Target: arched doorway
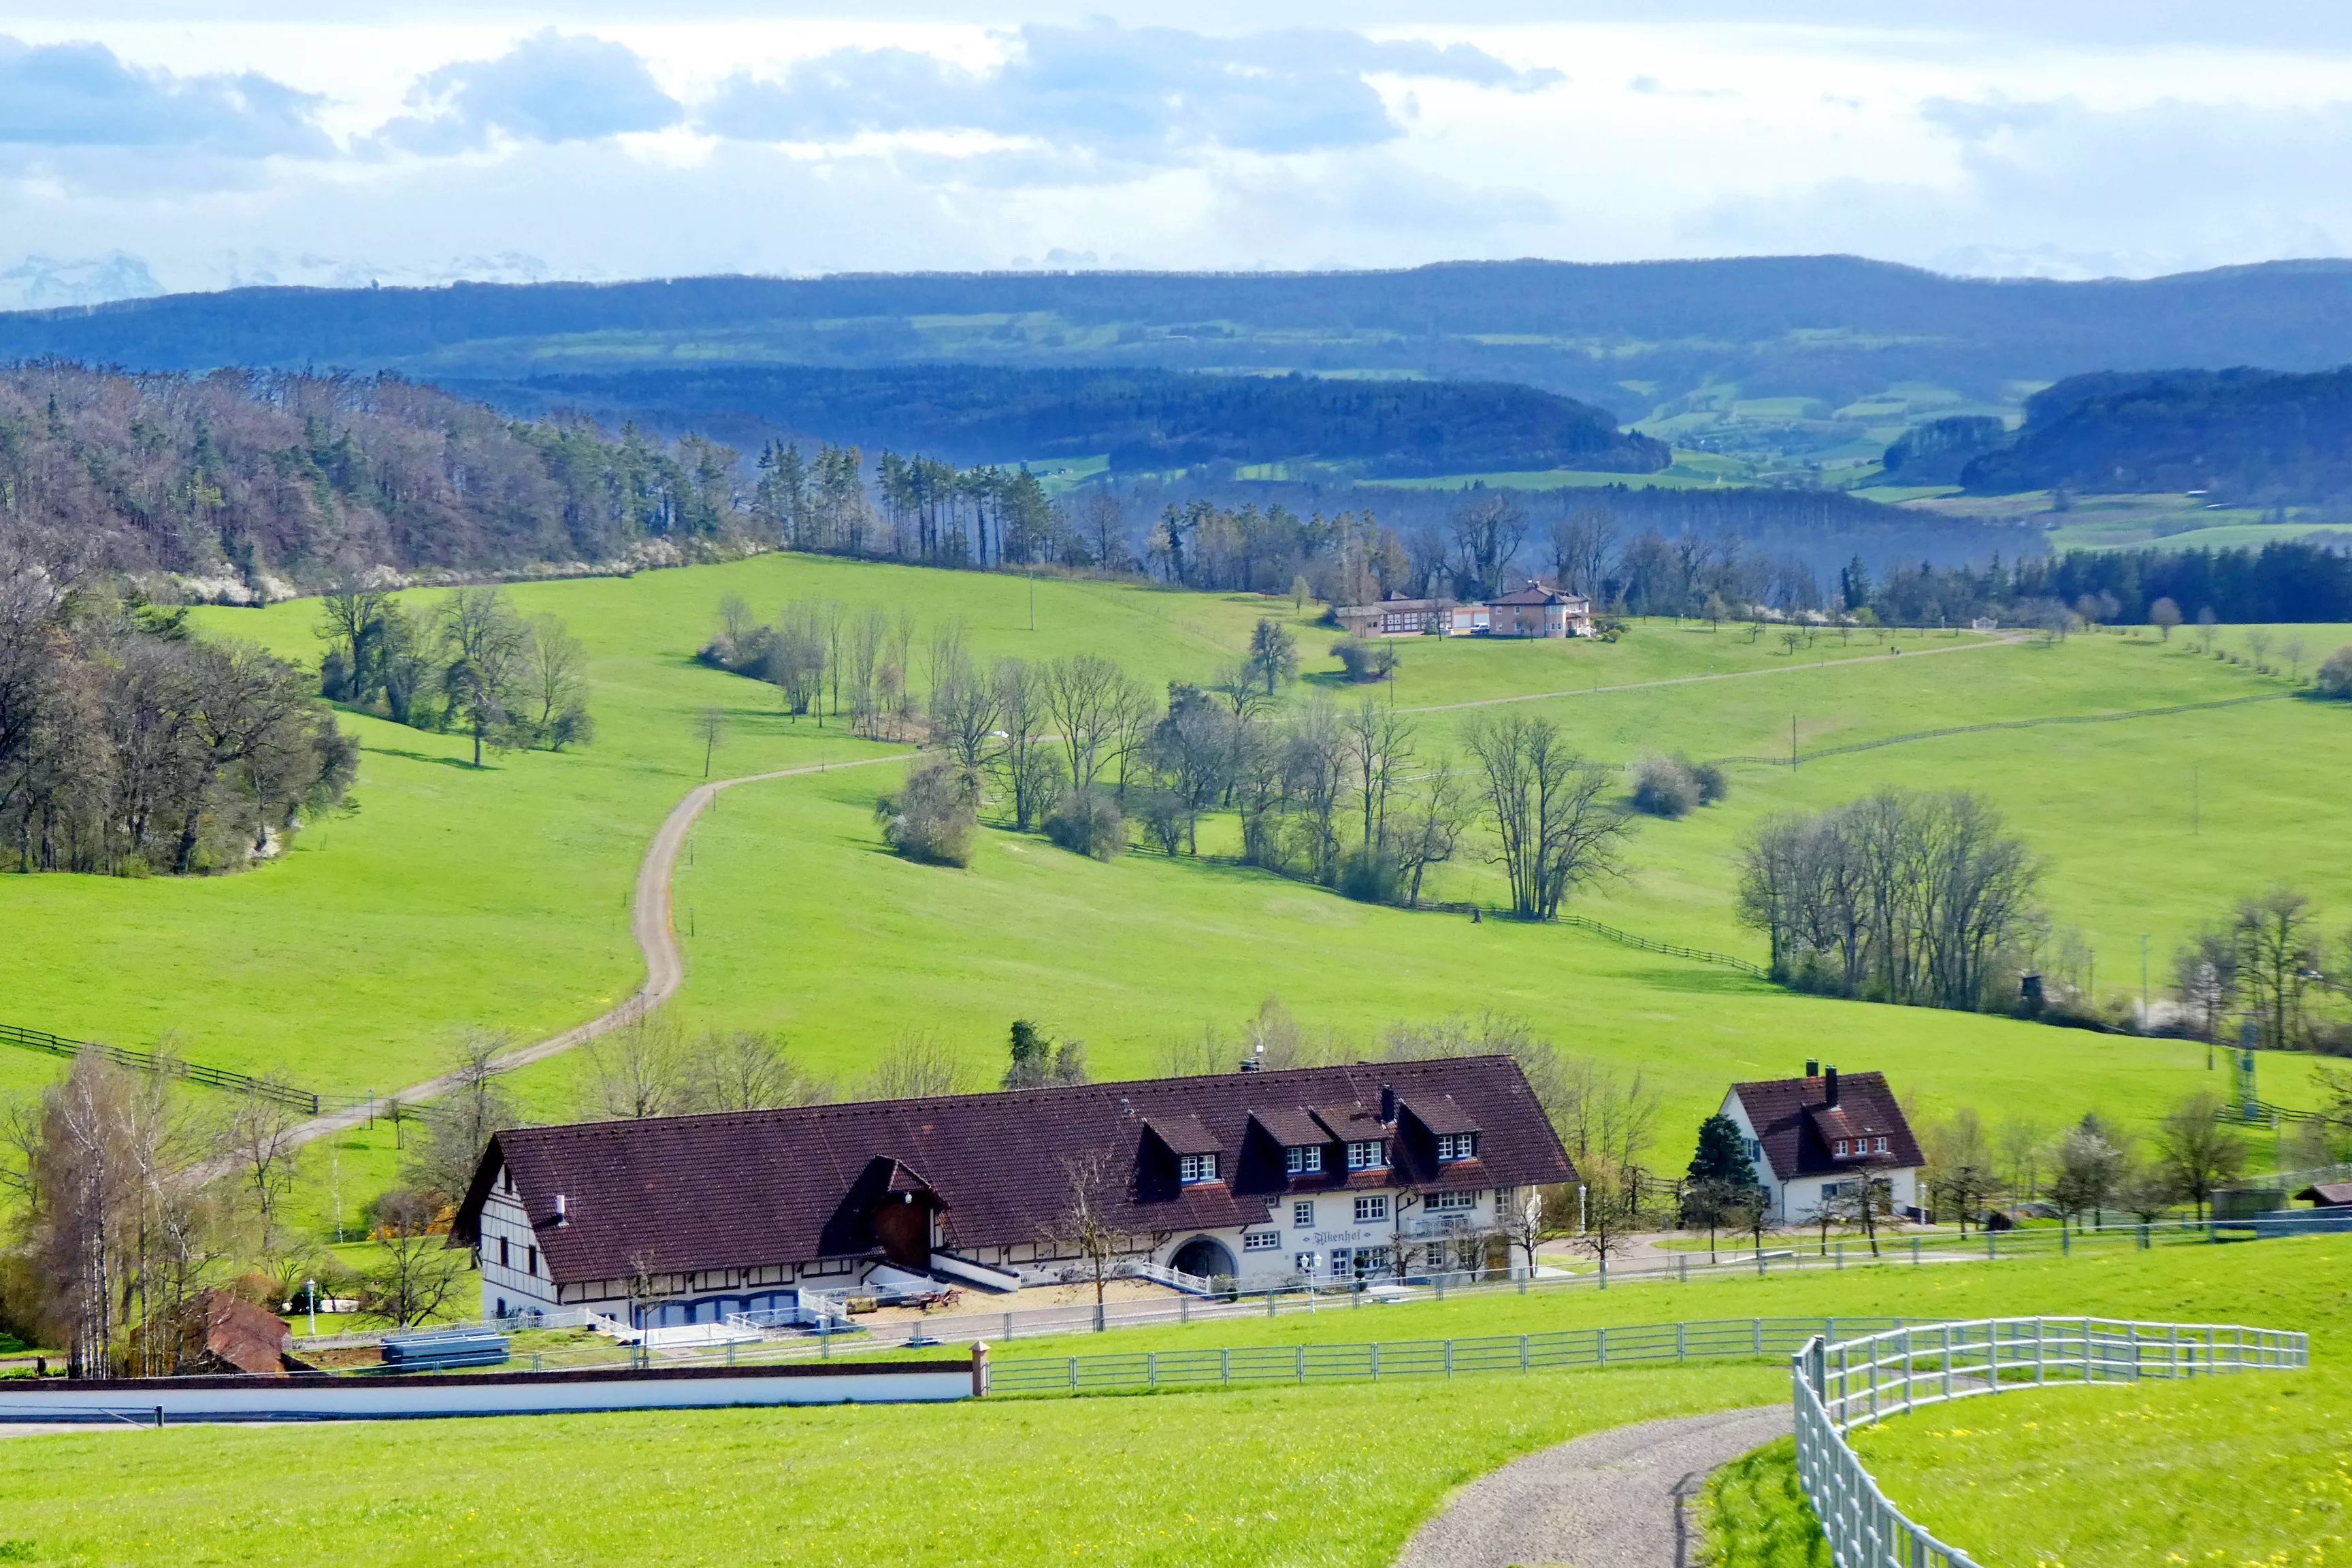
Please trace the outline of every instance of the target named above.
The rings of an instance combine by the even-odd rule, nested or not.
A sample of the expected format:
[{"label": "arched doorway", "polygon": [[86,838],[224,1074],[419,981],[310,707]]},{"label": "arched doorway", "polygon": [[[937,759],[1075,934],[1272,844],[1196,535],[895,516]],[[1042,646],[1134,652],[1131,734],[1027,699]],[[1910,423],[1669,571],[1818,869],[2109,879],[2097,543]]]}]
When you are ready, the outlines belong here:
[{"label": "arched doorway", "polygon": [[1232,1278],[1237,1272],[1234,1256],[1228,1247],[1213,1238],[1202,1236],[1193,1237],[1178,1249],[1171,1260],[1171,1268],[1179,1272],[1204,1278]]}]

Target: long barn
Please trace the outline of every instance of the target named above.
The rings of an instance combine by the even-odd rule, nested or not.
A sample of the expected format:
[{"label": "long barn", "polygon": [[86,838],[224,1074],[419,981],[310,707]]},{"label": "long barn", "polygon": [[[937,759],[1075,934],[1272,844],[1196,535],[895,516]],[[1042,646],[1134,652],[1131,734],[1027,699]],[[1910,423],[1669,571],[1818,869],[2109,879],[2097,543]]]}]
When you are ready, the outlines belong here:
[{"label": "long barn", "polygon": [[1113,1233],[1120,1260],[1259,1289],[1305,1279],[1341,1281],[1480,1268],[1497,1259],[1502,1228],[1532,1188],[1577,1179],[1565,1150],[1515,1060],[1497,1056],[1153,1079],[1005,1092],[510,1130],[493,1137],[455,1220],[450,1244],[478,1249],[487,1317],[583,1307],[640,1326],[718,1321],[733,1313],[797,1310],[803,1289],[838,1292],[882,1276],[1009,1289],[1076,1278]]}]

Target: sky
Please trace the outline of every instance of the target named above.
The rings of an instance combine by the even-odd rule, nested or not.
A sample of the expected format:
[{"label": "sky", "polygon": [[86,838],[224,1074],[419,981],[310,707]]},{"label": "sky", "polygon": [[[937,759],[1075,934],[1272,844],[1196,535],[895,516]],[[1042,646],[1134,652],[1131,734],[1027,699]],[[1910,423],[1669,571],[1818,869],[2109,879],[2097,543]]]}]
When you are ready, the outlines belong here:
[{"label": "sky", "polygon": [[2256,8],[2172,0],[1976,0],[1968,5],[1827,0],[1588,4],[1583,0],[1197,0],[1182,6],[968,0],[577,0],[567,5],[264,0],[0,0],[0,307],[241,284],[1028,268],[1321,268],[1525,256],[1588,260],[1845,251],[1976,276],[2128,277],[2352,251],[2352,7],[2281,0]]}]

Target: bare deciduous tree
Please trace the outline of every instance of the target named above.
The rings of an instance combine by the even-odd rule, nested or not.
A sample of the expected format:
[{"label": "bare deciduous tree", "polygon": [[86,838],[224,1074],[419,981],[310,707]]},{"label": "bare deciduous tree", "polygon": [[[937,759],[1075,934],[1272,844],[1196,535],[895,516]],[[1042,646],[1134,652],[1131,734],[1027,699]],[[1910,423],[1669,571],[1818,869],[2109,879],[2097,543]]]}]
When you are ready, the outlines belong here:
[{"label": "bare deciduous tree", "polygon": [[969,1088],[969,1071],[957,1051],[944,1040],[929,1035],[913,1034],[902,1036],[877,1057],[858,1089],[858,1098],[868,1100],[921,1099],[963,1092]]},{"label": "bare deciduous tree", "polygon": [[1612,773],[1583,763],[1551,720],[1517,715],[1473,721],[1465,737],[1479,765],[1486,816],[1496,845],[1489,857],[1505,868],[1515,913],[1526,919],[1551,919],[1569,892],[1593,881],[1622,874],[1622,844],[1630,830],[1625,812],[1608,797]]},{"label": "bare deciduous tree", "polygon": [[2246,1160],[2245,1143],[2221,1121],[2221,1101],[2209,1092],[2190,1096],[2162,1120],[2152,1138],[2156,1164],[2168,1180],[2173,1195],[2194,1203],[2200,1222],[2212,1194],[2243,1171]]}]

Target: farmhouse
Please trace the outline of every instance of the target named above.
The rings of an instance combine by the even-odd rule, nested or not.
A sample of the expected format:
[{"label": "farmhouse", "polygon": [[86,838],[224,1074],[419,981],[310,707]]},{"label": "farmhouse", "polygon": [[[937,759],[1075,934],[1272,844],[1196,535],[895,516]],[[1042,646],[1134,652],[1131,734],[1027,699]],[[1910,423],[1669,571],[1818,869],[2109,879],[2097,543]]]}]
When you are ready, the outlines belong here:
[{"label": "farmhouse", "polygon": [[1768,1217],[1781,1223],[1806,1223],[1869,1178],[1888,1182],[1895,1213],[1919,1213],[1918,1179],[1926,1160],[1884,1075],[1873,1071],[1841,1075],[1837,1068],[1807,1061],[1803,1078],[1734,1084],[1721,1110],[1739,1129],[1765,1196]]},{"label": "farmhouse", "polygon": [[1376,604],[1337,607],[1333,615],[1351,635],[1375,637],[1425,635],[1563,638],[1593,635],[1589,598],[1528,579],[1519,589],[1486,601],[1463,602],[1443,597],[1410,598],[1397,593]]},{"label": "farmhouse", "polygon": [[1532,1188],[1577,1179],[1559,1140],[1514,1059],[1496,1056],[1118,1082],[1055,1089],[514,1130],[493,1138],[455,1219],[450,1244],[478,1249],[487,1316],[582,1307],[642,1325],[718,1321],[736,1312],[808,1310],[801,1296],[922,1279],[1003,1289],[1078,1277],[1107,1249],[1082,1237],[1111,1233],[1125,1269],[1232,1279],[1243,1289],[1481,1268],[1503,1253],[1500,1229]]}]

